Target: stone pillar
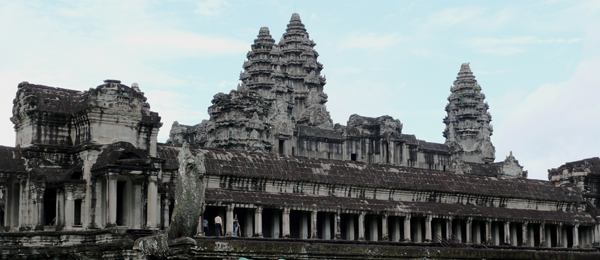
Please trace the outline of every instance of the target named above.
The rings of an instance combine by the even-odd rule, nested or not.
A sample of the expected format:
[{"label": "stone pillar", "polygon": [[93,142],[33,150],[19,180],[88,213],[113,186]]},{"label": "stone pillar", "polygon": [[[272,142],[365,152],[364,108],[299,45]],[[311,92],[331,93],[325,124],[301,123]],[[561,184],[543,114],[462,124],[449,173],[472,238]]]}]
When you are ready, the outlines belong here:
[{"label": "stone pillar", "polygon": [[[96,226],[100,228],[105,227],[106,223],[107,211],[107,187],[106,189],[107,181],[104,179],[95,179],[95,209],[94,222]],[[141,200],[135,202],[137,203],[141,203]],[[62,195],[58,195],[59,197]],[[58,224],[58,219],[57,222]]]},{"label": "stone pillar", "polygon": [[474,224],[474,234],[473,243],[476,244],[481,244],[481,226],[482,222],[480,221],[479,220],[475,226]]},{"label": "stone pillar", "polygon": [[[107,227],[112,226],[116,226],[117,216],[117,173],[114,173],[110,172],[108,178],[108,205],[109,203],[108,218]],[[66,217],[70,215],[67,211],[65,214]],[[66,194],[67,196],[67,203],[68,201],[68,194]],[[66,209],[69,206],[65,206]]]},{"label": "stone pillar", "polygon": [[157,218],[157,211],[158,203],[157,198],[158,200],[157,187],[157,176],[153,175],[148,176],[148,180],[147,203],[147,220],[146,227],[152,229],[158,227]]},{"label": "stone pillar", "polygon": [[562,230],[563,232],[563,223],[560,223],[560,224],[556,226],[557,240],[557,247],[564,247],[567,245],[563,245],[562,237],[563,237]]},{"label": "stone pillar", "polygon": [[[74,199],[73,188],[69,186],[70,187],[65,187],[66,194],[65,211],[65,229],[68,230],[72,230],[74,223]],[[116,205],[115,207],[115,221],[116,219]],[[116,203],[116,197],[115,199],[115,205]],[[116,223],[116,220],[115,222],[112,223]],[[116,193],[116,188],[115,191]]]},{"label": "stone pillar", "polygon": [[274,211],[272,225],[272,229],[271,227],[272,233],[272,238],[279,238],[280,236],[280,217],[278,211]]},{"label": "stone pillar", "polygon": [[546,233],[545,228],[545,224],[543,221],[540,225],[540,232],[539,236],[540,238],[540,242],[539,246],[541,247],[545,247],[547,246],[546,241],[546,237],[545,239]]},{"label": "stone pillar", "polygon": [[466,222],[466,243],[471,244],[473,243],[472,236],[472,218],[468,218]]},{"label": "stone pillar", "polygon": [[318,213],[316,209],[314,209],[311,213],[311,239],[318,239],[317,224],[317,213]]},{"label": "stone pillar", "polygon": [[245,226],[244,224],[245,231],[244,233],[246,237],[251,237],[254,235],[253,226],[253,214],[248,208],[246,211]]},{"label": "stone pillar", "polygon": [[508,222],[504,222],[504,229],[505,235],[503,239],[503,244],[511,245],[510,244],[511,233],[510,226],[510,222],[506,221]]},{"label": "stone pillar", "polygon": [[334,217],[335,219],[334,226],[335,236],[334,234],[334,239],[341,239],[341,228],[340,224],[341,220],[341,215],[339,211],[337,212],[336,212]]},{"label": "stone pillar", "polygon": [[411,224],[410,226],[411,215],[407,215],[404,220],[404,241],[409,242],[411,241]]},{"label": "stone pillar", "polygon": [[430,215],[428,215],[425,220],[425,242],[431,242],[432,240],[432,226],[432,216]]},{"label": "stone pillar", "polygon": [[331,226],[330,213],[324,213],[324,220],[322,224],[322,239],[328,240],[331,239]]},{"label": "stone pillar", "polygon": [[573,227],[573,248],[578,248],[579,246],[579,224],[575,224]]},{"label": "stone pillar", "polygon": [[462,238],[462,222],[459,218],[455,223],[455,227],[454,232],[456,239],[457,239],[461,242],[465,242]]},{"label": "stone pillar", "polygon": [[400,220],[398,217],[394,217],[393,219],[394,221],[392,239],[395,242],[397,242],[401,241],[402,238],[400,236]]},{"label": "stone pillar", "polygon": [[285,207],[283,211],[282,220],[282,236],[285,238],[289,238],[290,236],[290,208],[286,207]]},{"label": "stone pillar", "polygon": [[494,245],[500,245],[502,242],[500,236],[500,228],[498,223],[498,221],[496,225],[493,225],[493,235]]},{"label": "stone pillar", "polygon": [[363,241],[365,240],[365,236],[364,234],[365,230],[364,226],[365,218],[366,213],[362,212],[361,213],[359,216],[358,223],[358,240]]},{"label": "stone pillar", "polygon": [[346,226],[346,239],[349,240],[355,240],[354,226],[354,217],[352,216],[349,218],[348,218]]},{"label": "stone pillar", "polygon": [[423,227],[422,226],[422,222],[420,218],[417,218],[415,222],[415,230],[413,230],[414,234],[415,234],[413,238],[413,242],[424,242],[422,231]]},{"label": "stone pillar", "polygon": [[374,216],[370,218],[370,241],[378,241],[378,224],[377,217]]},{"label": "stone pillar", "polygon": [[[142,214],[143,210],[143,200],[142,187],[142,183],[135,183],[134,181],[133,186],[133,197],[134,195],[133,204],[133,228],[136,229],[141,229],[143,225],[143,218]],[[167,211],[168,213],[168,208]]]},{"label": "stone pillar", "polygon": [[486,240],[485,242],[489,244],[492,244],[492,221],[490,220],[486,220],[485,225],[485,234]]},{"label": "stone pillar", "polygon": [[[166,230],[168,227],[170,223],[170,214],[169,216],[170,201],[167,196],[164,196],[163,199],[163,228]],[[199,223],[202,224],[202,222]],[[202,228],[199,229],[202,230]],[[135,212],[134,213],[135,215]],[[135,223],[135,220],[134,221]]]},{"label": "stone pillar", "polygon": [[385,213],[382,217],[382,240],[385,241],[389,241],[388,229],[387,225],[388,219],[388,215],[386,214]]},{"label": "stone pillar", "polygon": [[262,206],[259,206],[255,211],[255,222],[254,220],[255,228],[254,227],[255,231],[254,237],[258,237],[261,238],[263,237],[262,228],[262,213],[263,209]]},{"label": "stone pillar", "polygon": [[308,213],[306,212],[302,212],[302,222],[300,228],[300,238],[304,239],[308,239],[309,237],[308,222],[309,224],[308,215],[307,217]]},{"label": "stone pillar", "polygon": [[510,240],[510,245],[513,246],[518,246],[517,239],[517,229],[515,224],[514,224],[510,226],[511,233]]},{"label": "stone pillar", "polygon": [[[600,243],[600,224],[596,224],[594,227],[594,232],[593,239],[592,243]],[[598,218],[596,223],[600,223],[600,219],[599,221]]]},{"label": "stone pillar", "polygon": [[232,204],[228,205],[227,205],[226,211],[225,226],[225,236],[229,237],[233,236],[233,221],[234,217],[233,213],[234,209],[234,205]]},{"label": "stone pillar", "polygon": [[522,246],[529,246],[528,235],[528,222],[524,222],[522,225]]},{"label": "stone pillar", "polygon": [[448,218],[446,222],[446,231],[447,235],[446,239],[449,240],[453,239],[452,238],[453,232],[452,226],[453,218]]}]

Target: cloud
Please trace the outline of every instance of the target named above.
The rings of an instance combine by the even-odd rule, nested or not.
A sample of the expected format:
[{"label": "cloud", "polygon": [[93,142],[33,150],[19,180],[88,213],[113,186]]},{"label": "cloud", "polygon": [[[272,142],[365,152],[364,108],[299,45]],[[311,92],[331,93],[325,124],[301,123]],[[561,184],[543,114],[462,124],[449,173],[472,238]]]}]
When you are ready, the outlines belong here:
[{"label": "cloud", "polygon": [[473,19],[480,16],[484,13],[485,9],[480,7],[458,7],[454,8],[450,8],[430,14],[423,24],[420,26],[423,28],[444,28],[467,22],[472,22]]},{"label": "cloud", "polygon": [[561,38],[553,39],[539,39],[533,36],[526,36],[522,37],[502,38],[472,38],[461,42],[472,48],[478,52],[506,56],[524,52],[528,49],[527,45],[546,44],[569,44],[581,42],[582,38],[575,38],[565,39]]},{"label": "cloud", "polygon": [[497,130],[494,141],[498,146],[498,160],[510,150],[514,151],[516,156],[529,172],[531,178],[547,179],[547,169],[557,167],[567,162],[598,156],[600,152],[600,103],[598,99],[600,95],[600,88],[598,84],[600,80],[600,59],[591,58],[580,63],[574,75],[567,81],[556,84],[544,84],[518,103],[512,104],[512,108]]},{"label": "cloud", "polygon": [[195,13],[210,17],[220,16],[222,12],[222,10],[230,5],[227,1],[221,0],[207,0],[197,3],[197,9],[193,12]]},{"label": "cloud", "polygon": [[376,33],[371,32],[367,33],[361,34],[356,34],[352,35],[341,41],[339,46],[341,50],[358,49],[376,50],[380,51],[396,45],[402,41],[403,39],[399,34],[395,33],[388,34],[384,33]]}]

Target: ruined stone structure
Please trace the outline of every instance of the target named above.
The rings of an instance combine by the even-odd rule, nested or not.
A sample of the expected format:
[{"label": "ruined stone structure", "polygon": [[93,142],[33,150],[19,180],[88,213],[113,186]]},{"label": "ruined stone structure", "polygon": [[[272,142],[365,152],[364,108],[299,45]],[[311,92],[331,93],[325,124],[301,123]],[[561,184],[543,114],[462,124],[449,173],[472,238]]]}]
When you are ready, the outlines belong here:
[{"label": "ruined stone structure", "polygon": [[[17,134],[16,147],[0,147],[0,239],[1,259],[23,258],[160,259],[227,259],[243,257],[255,259],[354,259],[377,258],[408,259],[596,259],[600,258],[599,163],[598,157],[570,163],[549,171],[550,181],[527,180],[527,173],[512,154],[496,163],[488,107],[468,64],[463,64],[450,94],[444,133],[446,144],[426,142],[402,132],[402,122],[389,116],[374,118],[352,115],[345,126],[333,123],[325,106],[323,67],[317,60],[318,55],[298,14],[294,14],[281,40],[276,44],[266,27],[261,28],[244,64],[238,89],[215,95],[209,110],[210,118],[195,126],[173,124],[168,144],[157,143],[157,134],[162,124],[135,82],[130,88],[115,79],[83,92],[23,83],[19,84],[11,119]],[[225,237],[215,237],[215,216],[222,218]],[[197,227],[205,218],[210,223],[207,232]],[[234,231],[235,215],[240,229],[239,236]]]}]

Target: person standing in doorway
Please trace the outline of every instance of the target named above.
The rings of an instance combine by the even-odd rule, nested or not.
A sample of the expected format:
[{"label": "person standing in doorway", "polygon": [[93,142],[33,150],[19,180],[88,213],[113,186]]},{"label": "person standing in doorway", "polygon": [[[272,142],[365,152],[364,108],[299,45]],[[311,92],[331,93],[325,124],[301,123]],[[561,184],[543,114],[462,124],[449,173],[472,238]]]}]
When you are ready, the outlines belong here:
[{"label": "person standing in doorway", "polygon": [[204,236],[207,236],[208,232],[207,234],[208,230],[208,225],[209,223],[207,219],[204,219],[203,222],[203,226]]},{"label": "person standing in doorway", "polygon": [[237,217],[237,213],[236,215],[235,213],[233,221],[234,232],[234,236],[239,236],[239,232],[238,234],[239,228],[239,222]]},{"label": "person standing in doorway", "polygon": [[220,216],[218,214],[215,218],[215,222],[216,236],[221,236],[222,224],[222,220]]}]

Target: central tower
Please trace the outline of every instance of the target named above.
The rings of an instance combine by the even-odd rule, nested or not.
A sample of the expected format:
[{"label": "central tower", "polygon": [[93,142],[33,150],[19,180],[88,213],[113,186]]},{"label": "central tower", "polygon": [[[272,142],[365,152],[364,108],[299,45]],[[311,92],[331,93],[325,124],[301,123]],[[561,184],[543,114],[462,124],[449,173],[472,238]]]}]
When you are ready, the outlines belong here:
[{"label": "central tower", "polygon": [[445,144],[451,147],[453,156],[453,160],[460,159],[465,162],[484,163],[493,163],[495,159],[495,149],[490,138],[494,129],[490,126],[491,116],[488,111],[489,107],[487,103],[484,103],[485,95],[481,92],[481,88],[471,70],[468,63],[463,63],[457,77],[451,89],[451,93],[448,99],[449,103],[445,108],[447,115],[443,121],[446,125],[443,135],[446,139]]}]

